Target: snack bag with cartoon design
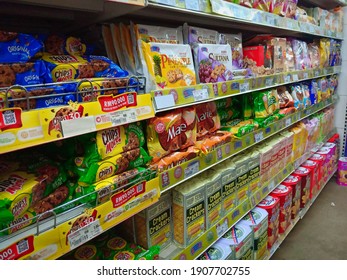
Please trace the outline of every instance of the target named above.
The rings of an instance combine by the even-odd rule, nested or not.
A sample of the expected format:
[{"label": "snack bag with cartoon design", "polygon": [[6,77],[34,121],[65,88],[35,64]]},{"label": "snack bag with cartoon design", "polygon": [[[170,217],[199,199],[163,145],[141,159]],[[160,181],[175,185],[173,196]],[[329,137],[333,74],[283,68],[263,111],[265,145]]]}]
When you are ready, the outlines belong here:
[{"label": "snack bag with cartoon design", "polygon": [[157,43],[146,43],[141,40],[142,54],[142,58],[145,70],[145,75],[149,84],[149,89],[156,89],[171,88],[183,86],[196,85],[196,79],[193,59],[190,46],[188,45]]},{"label": "snack bag with cartoon design", "polygon": [[209,103],[204,103],[196,105],[195,107],[197,119],[197,139],[200,140],[205,136],[216,131],[220,129],[221,125],[220,120],[220,118],[217,111],[217,107],[215,102],[207,102]]},{"label": "snack bag with cartoon design", "polygon": [[230,45],[199,44],[193,45],[194,55],[194,59],[196,67],[197,75],[199,79],[200,83],[210,83],[221,82],[233,79],[232,70],[233,69],[232,62],[232,53]]},{"label": "snack bag with cartoon design", "polygon": [[194,144],[196,139],[196,133],[195,135],[196,126],[195,111],[178,109],[168,113],[160,114],[148,121],[147,132],[147,145],[149,153],[153,158],[154,163],[158,161],[165,156],[175,151],[186,148]]}]

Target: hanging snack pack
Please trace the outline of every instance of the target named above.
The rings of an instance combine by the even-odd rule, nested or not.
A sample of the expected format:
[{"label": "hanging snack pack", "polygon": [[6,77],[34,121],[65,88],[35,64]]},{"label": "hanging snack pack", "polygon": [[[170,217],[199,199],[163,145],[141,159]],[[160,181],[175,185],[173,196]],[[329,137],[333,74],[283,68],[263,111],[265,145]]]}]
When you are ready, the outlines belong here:
[{"label": "hanging snack pack", "polygon": [[216,131],[221,127],[219,115],[218,116],[216,104],[215,102],[207,102],[209,103],[205,103],[199,104],[195,106],[197,121],[197,139],[199,140],[210,133],[212,133]]},{"label": "hanging snack pack", "polygon": [[265,120],[265,119],[278,113],[280,108],[277,92],[276,90],[267,90],[269,91],[265,91],[253,93],[254,109],[255,115],[255,119],[260,121],[260,122]]},{"label": "hanging snack pack", "polygon": [[197,76],[199,79],[200,83],[212,83],[225,81],[233,79],[232,72],[232,54],[230,45],[203,44],[194,44],[193,46],[195,66],[196,66]]},{"label": "hanging snack pack", "polygon": [[192,45],[196,43],[207,44],[217,44],[219,40],[218,39],[219,36],[217,31],[203,28],[190,26],[186,23],[183,26],[183,33],[184,43],[187,44]]},{"label": "hanging snack pack", "polygon": [[147,43],[152,42],[158,43],[177,44],[183,44],[183,38],[182,27],[174,28],[165,27],[159,26],[139,24],[136,24],[135,26],[136,36],[137,34],[137,39],[140,39]]},{"label": "hanging snack pack", "polygon": [[143,60],[143,65],[145,65],[145,75],[148,79],[149,85],[151,89],[157,89],[170,88],[194,85],[196,84],[196,77],[191,49],[189,45],[156,43],[146,43],[141,41]]}]

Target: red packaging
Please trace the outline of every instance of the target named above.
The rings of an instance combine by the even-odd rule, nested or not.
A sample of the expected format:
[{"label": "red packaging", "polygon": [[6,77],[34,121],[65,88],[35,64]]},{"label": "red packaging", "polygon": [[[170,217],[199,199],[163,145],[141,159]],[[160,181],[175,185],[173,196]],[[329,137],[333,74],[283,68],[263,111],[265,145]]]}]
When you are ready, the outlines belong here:
[{"label": "red packaging", "polygon": [[307,168],[301,166],[297,170],[296,169],[292,175],[300,176],[301,178],[301,192],[300,207],[301,209],[305,208],[305,207],[309,200],[310,190],[310,186],[311,180],[310,176],[311,170]]},{"label": "red packaging", "polygon": [[207,102],[209,103],[204,103],[196,105],[195,107],[197,123],[197,139],[198,141],[202,140],[205,136],[216,131],[220,129],[221,125],[220,123],[220,119],[217,111],[217,107],[215,102]]},{"label": "red packaging", "polygon": [[309,160],[317,162],[318,166],[318,182],[317,186],[319,191],[322,187],[324,183],[323,180],[323,173],[328,171],[324,171],[323,165],[325,161],[325,156],[320,154],[315,154],[311,156],[313,157],[308,158],[310,159]]},{"label": "red packaging", "polygon": [[244,47],[243,50],[243,56],[256,62],[256,66],[260,67],[261,66],[265,66],[265,49],[266,47],[262,45],[258,45],[260,46],[254,46]]},{"label": "red packaging", "polygon": [[291,222],[291,215],[292,195],[292,188],[289,186],[284,185],[280,184],[269,196],[276,197],[280,200],[280,206],[279,227],[279,234],[284,233],[290,224]]},{"label": "red packaging", "polygon": [[295,219],[298,215],[300,210],[301,190],[301,177],[291,175],[285,179],[282,183],[282,185],[288,186],[292,188],[292,200],[291,215],[291,219]]},{"label": "red packaging", "polygon": [[310,199],[317,196],[319,188],[318,187],[319,181],[318,174],[319,170],[319,166],[317,162],[315,161],[308,160],[301,165],[311,170],[310,174],[311,178],[310,191]]},{"label": "red packaging", "polygon": [[261,208],[262,208],[268,212],[268,249],[270,249],[277,240],[278,239],[279,229],[279,224],[280,204],[280,200],[276,197],[268,196],[260,202],[257,206]]},{"label": "red packaging", "polygon": [[331,156],[331,152],[330,149],[326,148],[321,148],[321,149],[316,152],[316,153],[324,156],[325,158],[324,162],[323,163],[323,172],[322,177],[323,183],[324,185],[327,181],[329,176],[329,165]]},{"label": "red packaging", "polygon": [[337,151],[337,147],[335,143],[328,143],[324,144],[323,148],[327,148],[331,150],[331,157],[329,165],[330,170],[328,170],[328,174],[331,175],[332,175],[333,171],[335,170],[337,166],[337,162],[339,157]]}]

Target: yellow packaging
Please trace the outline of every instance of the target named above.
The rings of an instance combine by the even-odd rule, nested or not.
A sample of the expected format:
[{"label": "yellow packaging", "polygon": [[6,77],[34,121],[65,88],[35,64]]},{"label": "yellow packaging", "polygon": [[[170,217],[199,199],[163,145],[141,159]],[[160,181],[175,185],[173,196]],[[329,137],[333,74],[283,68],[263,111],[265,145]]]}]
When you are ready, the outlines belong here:
[{"label": "yellow packaging", "polygon": [[208,170],[201,174],[201,178],[205,183],[205,190],[206,196],[205,200],[206,226],[207,231],[220,220],[222,216],[222,192],[221,175],[217,169],[212,168]]},{"label": "yellow packaging", "polygon": [[298,125],[296,125],[302,129],[301,136],[301,150],[302,156],[306,151],[307,144],[308,138],[308,133],[309,133],[307,129],[305,124],[301,122]]},{"label": "yellow packaging", "polygon": [[203,182],[198,178],[194,178],[177,187],[173,191],[173,211],[174,241],[180,246],[185,247],[189,245],[205,232],[205,188]]},{"label": "yellow packaging", "polygon": [[157,89],[181,87],[187,86],[196,85],[196,78],[195,71],[191,49],[189,45],[177,44],[153,43],[146,43],[141,40],[141,45],[143,56],[143,64],[147,70],[145,75],[149,84],[150,89],[154,90]]},{"label": "yellow packaging", "polygon": [[237,196],[238,204],[240,204],[247,198],[247,194],[249,190],[249,178],[248,180],[249,172],[249,165],[250,161],[249,160],[249,156],[244,154],[241,154],[232,159],[234,161],[236,168],[236,184]]},{"label": "yellow packaging", "polygon": [[171,243],[172,239],[172,200],[171,193],[172,192],[168,191],[162,194],[158,202],[135,215],[134,219],[135,221],[135,229],[136,243],[146,249],[150,248],[151,246],[158,245],[162,248],[166,247]]},{"label": "yellow packaging", "polygon": [[252,195],[257,190],[260,185],[260,152],[253,148],[249,154],[250,161],[249,164],[249,172],[248,176],[249,182],[249,189]]},{"label": "yellow packaging", "polygon": [[294,127],[289,130],[294,133],[293,144],[293,155],[292,162],[293,162],[302,156],[304,151],[303,146],[304,148],[307,138],[303,138],[305,135],[303,128],[298,125]]}]

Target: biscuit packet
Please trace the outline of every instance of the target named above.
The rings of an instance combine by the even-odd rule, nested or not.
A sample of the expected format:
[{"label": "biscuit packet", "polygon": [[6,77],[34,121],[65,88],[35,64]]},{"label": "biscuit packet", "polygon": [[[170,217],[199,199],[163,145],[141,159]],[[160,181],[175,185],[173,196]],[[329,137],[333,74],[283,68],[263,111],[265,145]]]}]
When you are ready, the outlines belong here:
[{"label": "biscuit packet", "polygon": [[311,62],[311,68],[316,69],[320,67],[320,52],[319,47],[315,42],[313,43],[308,44],[308,49],[309,55]]},{"label": "biscuit packet", "polygon": [[207,154],[219,147],[227,143],[231,142],[232,138],[232,134],[230,132],[226,131],[217,131],[213,133],[205,136],[204,139],[197,141],[195,145],[202,153]]},{"label": "biscuit packet", "polygon": [[264,91],[253,93],[254,108],[255,116],[255,120],[258,121],[262,121],[270,116],[271,116],[278,113],[280,108],[279,100],[278,99],[277,90],[266,90],[268,91]]},{"label": "biscuit packet", "polygon": [[86,186],[108,178],[121,173],[127,170],[142,166],[146,166],[147,163],[150,162],[151,158],[145,150],[141,147],[117,155],[98,162],[88,162],[83,159],[79,157],[75,159],[75,172],[78,176],[78,184],[82,186]]},{"label": "biscuit packet", "polygon": [[118,155],[118,154],[138,148],[143,147],[145,143],[145,138],[141,122],[132,123],[125,125],[111,128],[95,132],[90,134],[84,135],[80,137],[84,151],[83,157],[85,162],[93,162],[102,160],[111,157]]},{"label": "biscuit packet", "polygon": [[196,69],[196,75],[198,78],[200,83],[211,83],[228,81],[233,79],[232,70],[233,69],[232,62],[232,53],[230,45],[204,44],[194,44],[192,46],[194,54],[194,58]]},{"label": "biscuit packet", "polygon": [[287,40],[286,43],[285,61],[285,70],[286,72],[290,72],[295,70],[295,63],[294,54],[291,42]]},{"label": "biscuit packet", "polygon": [[157,43],[146,43],[141,40],[142,57],[144,68],[144,72],[151,89],[156,89],[171,88],[195,85],[196,83],[196,77],[190,45]]},{"label": "biscuit packet", "polygon": [[215,102],[209,102],[205,103],[199,104],[195,106],[197,121],[197,140],[201,140],[206,135],[210,133],[212,133],[220,129],[221,125],[220,118],[218,114],[217,107]]},{"label": "biscuit packet", "polygon": [[206,44],[217,44],[219,40],[219,35],[217,31],[198,27],[195,27],[191,26],[186,23],[184,23],[183,28],[183,34],[184,44],[187,44],[192,45],[197,43]]},{"label": "biscuit packet", "polygon": [[167,113],[158,114],[158,115],[148,121],[147,130],[147,145],[149,153],[153,158],[154,163],[158,162],[162,158],[171,153],[188,147],[194,145],[197,136],[196,131],[197,121],[194,106],[189,108],[181,109],[177,109]]},{"label": "biscuit packet", "polygon": [[256,130],[259,128],[259,124],[254,120],[248,119],[250,120],[245,120],[243,121],[239,120],[236,124],[234,123],[226,123],[228,124],[222,126],[221,129],[222,131],[226,131],[230,132],[233,136],[235,138],[240,138],[243,136]]},{"label": "biscuit packet", "polygon": [[0,31],[0,47],[1,51],[0,58],[0,63],[23,63],[28,62],[32,60],[37,57],[41,56],[44,49],[44,44],[41,40],[29,34],[26,34],[14,32]]},{"label": "biscuit packet", "polygon": [[183,38],[182,27],[175,28],[165,27],[152,25],[138,24],[137,24],[133,27],[135,27],[135,31],[137,36],[137,40],[140,39],[147,43],[152,42],[158,43],[177,44],[183,44]]}]

